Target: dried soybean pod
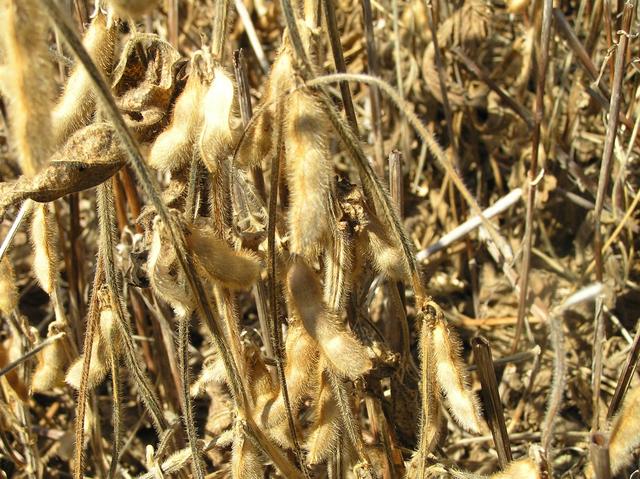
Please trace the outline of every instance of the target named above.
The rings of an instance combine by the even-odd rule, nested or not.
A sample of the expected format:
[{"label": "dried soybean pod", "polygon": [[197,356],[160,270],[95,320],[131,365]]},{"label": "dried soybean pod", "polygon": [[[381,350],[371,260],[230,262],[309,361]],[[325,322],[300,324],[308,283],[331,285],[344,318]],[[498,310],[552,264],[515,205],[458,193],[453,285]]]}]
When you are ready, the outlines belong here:
[{"label": "dried soybean pod", "polygon": [[6,316],[13,313],[18,304],[18,294],[14,269],[7,255],[0,263],[0,314]]},{"label": "dried soybean pod", "polygon": [[432,307],[437,310],[432,332],[433,352],[435,359],[437,380],[443,393],[446,397],[450,412],[458,424],[466,430],[475,433],[479,433],[481,428],[477,400],[468,387],[465,370],[460,357],[460,343],[454,331],[447,327],[442,312],[436,304],[432,302]]},{"label": "dried soybean pod", "polygon": [[233,145],[235,131],[240,123],[234,111],[234,105],[235,91],[234,84],[229,74],[222,67],[216,67],[214,71],[214,78],[203,99],[203,126],[199,144],[201,156],[206,166],[212,173],[218,170],[218,163],[230,153]]},{"label": "dried soybean pod", "polygon": [[[114,313],[109,307],[100,311],[99,324],[99,333],[94,336],[91,351],[91,360],[88,381],[88,385],[89,389],[93,389],[103,381],[110,369],[111,363],[109,357],[108,344],[114,341]],[[83,366],[83,355],[81,355],[71,366],[67,372],[65,381],[75,389],[79,389]],[[119,343],[117,340],[115,346],[116,351],[119,350]]]},{"label": "dried soybean pod", "polygon": [[196,53],[191,60],[191,70],[184,89],[176,101],[171,120],[168,126],[156,139],[152,146],[148,159],[150,166],[163,172],[180,169],[189,163],[194,153],[195,144],[202,127],[203,118],[202,101],[207,90],[200,73],[195,67],[202,54]]},{"label": "dried soybean pod", "polygon": [[238,165],[246,169],[259,165],[265,159],[272,149],[275,117],[274,110],[276,101],[287,101],[285,97],[279,98],[293,85],[294,70],[292,64],[291,47],[285,42],[278,53],[271,69],[263,95],[254,117],[255,121],[248,131],[240,146],[237,156]]},{"label": "dried soybean pod", "polygon": [[[285,343],[285,375],[292,414],[296,414],[305,398],[313,389],[316,370],[318,366],[319,352],[315,342],[305,330],[300,321],[294,321],[289,326]],[[286,414],[282,394],[279,394],[271,406],[267,425],[272,426],[282,422],[286,424]]]},{"label": "dried soybean pod", "polygon": [[352,332],[348,330],[346,325],[329,312],[323,301],[323,292],[318,278],[315,273],[302,258],[298,258],[291,267],[287,276],[291,308],[295,316],[301,320],[307,333],[316,341],[328,365],[337,373],[351,379],[356,379],[371,369],[372,365],[365,346],[361,344]]},{"label": "dried soybean pod", "polygon": [[409,280],[411,279],[407,262],[404,254],[401,245],[396,242],[386,233],[383,225],[371,211],[368,218],[369,222],[365,231],[368,241],[368,254],[372,261],[376,272],[394,281]]},{"label": "dried soybean pod", "polygon": [[264,467],[261,460],[259,452],[247,437],[240,427],[236,427],[233,441],[231,465],[231,477],[234,479],[262,479],[264,476]]},{"label": "dried soybean pod", "polygon": [[634,456],[634,452],[640,444],[640,386],[636,386],[628,391],[620,412],[614,422],[609,443],[609,449],[611,469],[614,474],[619,473],[624,466],[630,463]]},{"label": "dried soybean pod", "polygon": [[58,260],[55,241],[57,228],[48,204],[38,204],[34,206],[31,228],[31,239],[34,249],[33,271],[43,290],[50,295],[54,292],[56,281]]},{"label": "dried soybean pod", "polygon": [[187,235],[187,243],[190,249],[195,253],[196,263],[217,283],[231,290],[245,290],[251,287],[259,277],[260,271],[260,264],[255,254],[246,250],[237,251],[230,247],[225,240],[216,237],[213,226],[201,223],[189,228],[189,235]]},{"label": "dried soybean pod", "polygon": [[0,37],[4,59],[5,72],[1,77],[3,83],[1,89],[7,102],[13,142],[16,148],[23,173],[29,177],[34,176],[48,160],[53,148],[51,134],[52,128],[51,117],[52,103],[55,93],[54,70],[48,49],[48,19],[37,0],[0,0]]},{"label": "dried soybean pod", "polygon": [[312,260],[331,240],[334,222],[331,204],[333,176],[333,164],[329,153],[327,133],[331,131],[330,124],[318,100],[310,92],[299,90],[290,95],[285,111],[285,141],[287,178],[290,191],[290,202],[288,216],[290,232],[291,251]]},{"label": "dried soybean pod", "polygon": [[175,250],[168,237],[168,230],[157,216],[153,222],[153,231],[147,269],[151,286],[156,295],[171,306],[178,316],[186,316],[195,308],[195,299],[180,267],[177,262],[177,256]]},{"label": "dried soybean pod", "polygon": [[[43,349],[38,355],[38,364],[32,378],[31,388],[35,392],[44,392],[64,384],[65,370],[67,363],[67,356],[61,340],[57,340]],[[49,325],[48,332],[48,338],[60,332],[60,325],[54,322]]]},{"label": "dried soybean pod", "polygon": [[[72,133],[89,123],[95,110],[96,103],[92,85],[85,68],[77,63],[73,69],[68,79],[62,96],[54,108],[52,115],[54,144],[59,145],[63,144]],[[117,28],[115,22],[111,22],[108,26],[106,16],[99,8],[83,39],[83,44],[93,61],[104,76],[108,76],[113,66],[115,50],[115,44],[117,37]]]},{"label": "dried soybean pod", "polygon": [[425,459],[439,438],[441,417],[441,395],[437,384],[435,368],[435,361],[433,347],[433,327],[436,311],[428,304],[422,305],[417,317],[420,322],[419,353],[421,362],[420,366],[421,372],[420,382],[422,407],[418,448],[411,461],[418,464],[419,470],[423,470]]},{"label": "dried soybean pod", "polygon": [[317,464],[326,460],[336,452],[338,446],[341,433],[341,424],[342,418],[338,404],[335,398],[334,392],[323,368],[319,368],[320,379],[317,395],[314,406],[314,413],[315,417],[312,431],[306,441],[305,448],[308,452],[308,462],[311,464]]}]

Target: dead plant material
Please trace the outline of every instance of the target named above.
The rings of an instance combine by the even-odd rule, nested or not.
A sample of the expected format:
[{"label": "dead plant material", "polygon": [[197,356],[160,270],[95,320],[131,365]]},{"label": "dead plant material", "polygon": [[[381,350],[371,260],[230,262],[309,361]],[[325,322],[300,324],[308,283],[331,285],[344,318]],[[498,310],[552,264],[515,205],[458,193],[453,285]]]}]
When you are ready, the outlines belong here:
[{"label": "dead plant material", "polygon": [[0,0],[0,471],[12,478],[114,477],[361,478],[509,478],[628,477],[638,470],[638,296],[639,117],[636,4],[615,2],[361,0],[257,1]]}]

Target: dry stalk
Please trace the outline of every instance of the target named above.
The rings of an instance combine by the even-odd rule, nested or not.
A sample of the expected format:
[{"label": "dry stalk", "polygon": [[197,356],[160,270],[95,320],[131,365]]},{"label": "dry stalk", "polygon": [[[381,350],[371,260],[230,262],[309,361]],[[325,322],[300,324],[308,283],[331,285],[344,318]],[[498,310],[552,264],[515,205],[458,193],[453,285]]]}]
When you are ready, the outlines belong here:
[{"label": "dry stalk", "polygon": [[535,201],[538,183],[538,162],[540,146],[541,126],[545,116],[544,103],[545,88],[549,58],[549,50],[551,34],[552,12],[552,0],[544,0],[542,11],[542,26],[538,48],[538,75],[536,81],[536,93],[534,123],[532,138],[532,145],[531,162],[527,177],[528,181],[526,210],[525,227],[522,250],[522,262],[519,283],[518,320],[512,346],[512,352],[516,352],[524,326],[528,294],[529,277],[531,256],[531,250],[533,242],[533,220],[535,208]]},{"label": "dry stalk", "polygon": [[482,392],[483,402],[485,409],[485,416],[490,427],[501,467],[505,469],[512,460],[512,456],[509,438],[504,418],[502,404],[498,390],[498,385],[492,359],[491,350],[490,346],[487,340],[481,337],[478,337],[473,340],[473,346],[475,358],[482,387]]},{"label": "dry stalk", "polygon": [[[594,251],[596,267],[596,280],[602,283],[603,277],[601,216],[606,192],[610,177],[611,171],[613,150],[618,126],[618,116],[621,106],[622,94],[621,89],[624,76],[625,59],[628,42],[628,37],[626,33],[630,30],[633,7],[632,3],[626,3],[624,8],[623,27],[623,32],[619,35],[613,79],[613,84],[607,129],[603,151],[603,157],[600,170],[594,215],[595,215],[594,228]],[[592,383],[593,387],[593,412],[592,431],[598,430],[600,423],[600,395],[602,364],[602,350],[601,343],[604,338],[604,318],[601,307],[601,301],[596,301],[596,316],[593,347],[594,354]]]}]

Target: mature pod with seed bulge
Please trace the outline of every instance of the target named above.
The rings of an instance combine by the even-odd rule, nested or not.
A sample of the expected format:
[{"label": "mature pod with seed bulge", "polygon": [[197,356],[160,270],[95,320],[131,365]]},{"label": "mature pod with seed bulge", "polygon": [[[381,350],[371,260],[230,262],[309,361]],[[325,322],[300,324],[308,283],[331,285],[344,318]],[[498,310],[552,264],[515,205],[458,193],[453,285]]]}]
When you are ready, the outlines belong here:
[{"label": "mature pod with seed bulge", "polygon": [[287,276],[287,282],[289,290],[290,304],[294,315],[301,320],[307,333],[317,342],[324,357],[335,372],[351,379],[356,379],[371,369],[372,365],[366,349],[344,323],[338,320],[335,315],[330,313],[324,303],[321,286],[316,274],[306,263],[302,258],[298,258],[291,267]]},{"label": "mature pod with seed bulge", "polygon": [[18,302],[18,294],[14,269],[8,256],[5,256],[0,263],[0,314],[4,316],[10,315],[17,308]]},{"label": "mature pod with seed bulge", "polygon": [[341,432],[341,424],[342,418],[338,404],[335,398],[334,392],[327,378],[323,367],[318,369],[321,376],[316,400],[314,406],[314,413],[315,417],[312,431],[307,440],[305,446],[308,452],[308,462],[311,464],[317,464],[326,460],[336,452]]},{"label": "mature pod with seed bulge", "polygon": [[[112,332],[114,325],[114,315],[112,309],[105,309],[100,312],[99,323],[99,332],[93,337],[93,344],[91,348],[91,360],[87,385],[90,391],[98,386],[105,378],[110,368],[110,360],[107,345],[113,341]],[[83,353],[71,366],[67,372],[65,380],[69,385],[76,389],[80,388],[83,367],[84,355]],[[116,343],[116,351],[119,345]]]},{"label": "mature pod with seed bulge", "polygon": [[[94,111],[96,103],[92,83],[84,66],[77,64],[73,69],[68,79],[62,96],[52,112],[54,145],[63,144],[72,133],[90,122]],[[98,9],[95,17],[84,35],[83,44],[93,61],[104,76],[108,75],[113,66],[117,28],[114,21],[108,27],[106,16]]]},{"label": "mature pod with seed bulge", "polygon": [[55,90],[53,66],[48,49],[48,19],[39,1],[34,0],[0,0],[0,32],[5,62],[1,76],[2,84],[1,90],[5,93],[4,98],[7,103],[12,134],[23,173],[29,177],[34,176],[48,160],[52,150],[52,140],[51,105]]},{"label": "mature pod with seed bulge", "polygon": [[195,144],[202,126],[203,118],[202,104],[206,89],[200,74],[195,67],[199,53],[192,58],[191,64],[192,68],[183,91],[176,101],[170,124],[156,139],[150,151],[148,160],[150,166],[164,172],[177,170],[188,164],[193,156]]},{"label": "mature pod with seed bulge", "polygon": [[248,168],[260,165],[261,161],[272,151],[275,115],[276,101],[285,102],[287,97],[278,98],[291,86],[294,73],[292,63],[291,48],[286,42],[281,48],[274,61],[259,107],[256,111],[255,121],[254,125],[247,133],[241,144],[237,157],[237,163],[244,168]]},{"label": "mature pod with seed bulge", "polygon": [[33,271],[43,290],[50,295],[54,292],[58,262],[55,239],[57,236],[57,228],[48,204],[38,204],[34,206],[31,228],[31,239],[34,250]]},{"label": "mature pod with seed bulge", "polygon": [[389,237],[380,221],[373,214],[369,216],[370,222],[366,229],[366,233],[368,240],[368,251],[369,255],[373,261],[373,266],[378,273],[394,281],[410,280],[409,268],[404,254],[400,245]]},{"label": "mature pod with seed bulge", "polygon": [[634,452],[640,445],[640,386],[636,386],[628,391],[623,403],[621,410],[614,423],[611,433],[609,447],[610,460],[612,472],[615,474],[619,473],[624,466],[630,463],[634,456]]},{"label": "mature pod with seed bulge", "polygon": [[153,220],[153,233],[147,268],[151,286],[157,296],[170,305],[178,316],[187,316],[195,307],[195,299],[179,264],[175,250],[168,236],[169,232],[158,216]]},{"label": "mature pod with seed bulge", "polygon": [[232,449],[231,476],[234,479],[262,479],[264,476],[264,468],[259,454],[257,450],[242,431],[236,431],[234,436]]},{"label": "mature pod with seed bulge", "polygon": [[213,227],[203,222],[189,226],[186,240],[189,249],[194,252],[197,265],[201,267],[214,281],[222,286],[231,290],[245,290],[251,287],[259,277],[260,271],[260,263],[254,253],[246,250],[236,251],[227,244],[225,240],[217,238]]},{"label": "mature pod with seed bulge", "polygon": [[327,135],[331,127],[319,102],[311,93],[300,90],[292,93],[286,104],[285,141],[287,179],[290,190],[290,202],[288,216],[290,232],[291,251],[312,260],[331,239],[333,219],[331,199],[333,176],[333,164],[330,158]]},{"label": "mature pod with seed bulge", "polygon": [[435,321],[432,336],[436,368],[437,380],[443,393],[446,396],[450,412],[460,426],[469,432],[479,433],[481,428],[476,399],[472,392],[468,389],[464,367],[460,358],[460,348],[459,341],[452,330],[448,328],[442,318],[437,317]]},{"label": "mature pod with seed bulge", "polygon": [[202,106],[204,118],[203,127],[200,139],[200,150],[202,159],[209,170],[215,173],[219,168],[219,162],[229,154],[233,145],[234,133],[239,120],[233,113],[234,99],[234,85],[232,79],[223,68],[217,67],[214,71],[214,78],[204,97]]},{"label": "mature pod with seed bulge", "polygon": [[418,450],[413,455],[410,468],[407,477],[414,477],[414,472],[426,458],[427,454],[432,450],[438,440],[440,434],[441,414],[440,400],[441,396],[436,380],[434,351],[432,346],[433,342],[433,316],[430,311],[423,306],[418,313],[417,319],[420,324],[419,350],[421,374],[420,378],[421,400],[422,408],[420,418]]},{"label": "mature pod with seed bulge", "polygon": [[[285,373],[292,414],[296,414],[302,404],[303,400],[314,386],[315,376],[314,372],[318,366],[319,351],[315,342],[305,330],[300,321],[294,321],[289,326],[285,343]],[[284,402],[281,392],[271,406],[269,412],[268,424],[270,427],[286,420]]]},{"label": "mature pod with seed bulge", "polygon": [[[67,357],[62,343],[63,339],[61,338],[44,348],[38,355],[38,365],[34,373],[31,386],[34,392],[44,392],[64,384],[65,372],[65,368],[67,364]],[[48,338],[60,332],[60,327],[55,321],[49,325],[48,334]]]}]

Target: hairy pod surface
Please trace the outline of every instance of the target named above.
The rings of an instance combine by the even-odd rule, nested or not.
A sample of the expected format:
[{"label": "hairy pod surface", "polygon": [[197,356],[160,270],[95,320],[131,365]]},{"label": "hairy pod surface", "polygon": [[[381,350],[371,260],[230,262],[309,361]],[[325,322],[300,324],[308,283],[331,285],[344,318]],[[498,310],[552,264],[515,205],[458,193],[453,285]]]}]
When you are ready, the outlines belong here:
[{"label": "hairy pod surface", "polygon": [[231,290],[248,290],[258,278],[260,273],[260,263],[255,254],[247,250],[241,250],[237,251],[230,247],[225,240],[216,237],[214,227],[203,222],[189,226],[189,233],[186,238],[188,246],[195,254],[197,264],[217,283]]},{"label": "hairy pod surface", "polygon": [[[91,121],[96,106],[96,102],[91,81],[84,67],[78,64],[74,66],[68,79],[62,96],[59,100],[52,112],[54,145],[62,145],[71,134]],[[107,26],[107,18],[99,8],[83,39],[83,45],[103,76],[107,77],[113,66],[115,50],[115,44],[117,37],[117,28],[114,22]]]},{"label": "hairy pod surface", "polygon": [[230,153],[239,121],[233,110],[235,97],[235,90],[233,80],[223,68],[218,67],[214,69],[214,78],[203,99],[203,126],[199,144],[201,156],[208,169],[212,172],[216,172],[219,167],[218,163]]},{"label": "hairy pod surface", "polygon": [[34,248],[33,271],[43,290],[50,295],[54,292],[56,281],[58,260],[56,247],[57,227],[52,213],[48,204],[39,204],[34,207],[31,228],[31,240]]},{"label": "hairy pod surface", "polygon": [[195,308],[195,299],[179,264],[175,250],[168,237],[168,230],[157,216],[153,223],[153,233],[147,268],[151,286],[158,297],[170,305],[178,316],[185,317]]},{"label": "hairy pod surface", "polygon": [[163,172],[178,170],[187,165],[193,156],[196,143],[202,127],[203,117],[202,103],[206,92],[206,87],[200,75],[195,68],[195,56],[191,63],[192,68],[183,91],[176,101],[170,123],[167,127],[156,139],[152,146],[148,159],[150,166]]},{"label": "hairy pod surface", "polygon": [[326,376],[327,373],[322,370],[325,368],[319,368],[319,372],[321,376],[317,395],[314,405],[314,421],[311,432],[305,444],[305,448],[308,452],[308,460],[309,464],[317,464],[327,460],[336,453],[341,433],[341,413],[332,388]]},{"label": "hairy pod surface", "polygon": [[246,169],[260,165],[261,161],[269,154],[273,147],[273,139],[276,102],[287,102],[286,97],[280,98],[293,83],[292,79],[294,74],[291,47],[284,43],[274,61],[259,107],[256,112],[254,127],[247,131],[247,137],[243,141],[237,156],[237,162],[241,167]]},{"label": "hairy pod surface", "polygon": [[34,0],[1,0],[0,5],[0,35],[8,74],[2,76],[3,85],[0,89],[7,93],[4,97],[8,102],[8,106],[12,136],[23,173],[29,177],[34,176],[48,160],[53,146],[52,136],[51,105],[55,94],[54,69],[48,51],[48,20],[38,1]]},{"label": "hairy pod surface", "polygon": [[[64,384],[65,370],[67,363],[67,359],[61,338],[43,349],[38,356],[38,364],[32,378],[32,390],[35,392],[44,392]],[[49,324],[48,337],[51,337],[59,332],[58,324],[54,323]]]},{"label": "hairy pod surface", "polygon": [[8,256],[6,256],[0,263],[0,315],[7,316],[13,313],[18,304],[18,293],[14,268]]},{"label": "hairy pod surface", "polygon": [[352,379],[356,379],[371,369],[372,364],[365,346],[361,344],[352,332],[348,330],[346,325],[329,312],[323,300],[323,294],[318,277],[305,261],[299,258],[294,262],[289,271],[287,277],[291,306],[295,316],[301,320],[307,333],[316,341],[329,365],[339,374]]},{"label": "hairy pod surface", "polygon": [[300,90],[291,94],[286,106],[285,141],[287,178],[290,191],[290,202],[288,216],[292,252],[313,259],[331,239],[334,223],[331,205],[333,174],[333,164],[329,153],[327,133],[332,130],[330,124],[319,102],[311,93]]},{"label": "hairy pod surface", "polygon": [[443,393],[446,397],[451,414],[459,425],[469,432],[480,433],[481,426],[479,417],[477,400],[468,387],[464,366],[460,358],[460,344],[456,335],[445,323],[443,318],[438,316],[435,320],[432,336],[436,368],[437,380]]}]

